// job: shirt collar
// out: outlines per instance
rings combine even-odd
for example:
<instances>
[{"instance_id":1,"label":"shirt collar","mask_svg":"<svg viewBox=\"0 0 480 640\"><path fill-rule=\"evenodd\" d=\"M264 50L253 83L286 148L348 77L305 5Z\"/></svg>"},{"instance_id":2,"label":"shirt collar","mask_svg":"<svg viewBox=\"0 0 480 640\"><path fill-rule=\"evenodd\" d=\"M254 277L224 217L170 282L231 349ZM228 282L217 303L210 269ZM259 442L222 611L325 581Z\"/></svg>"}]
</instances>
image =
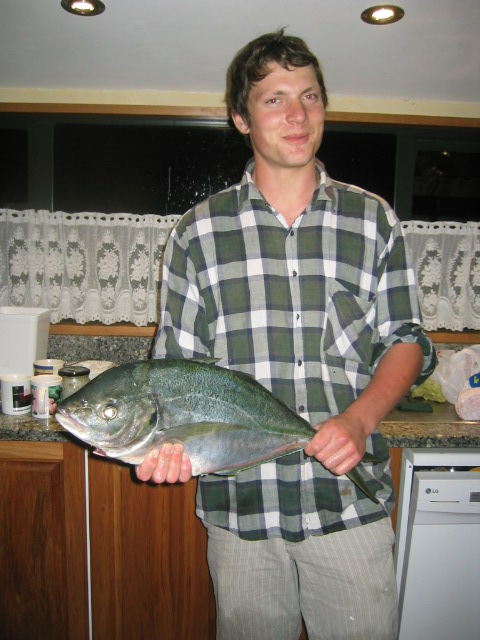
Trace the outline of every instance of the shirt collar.
<instances>
[{"instance_id":1,"label":"shirt collar","mask_svg":"<svg viewBox=\"0 0 480 640\"><path fill-rule=\"evenodd\" d=\"M334 192L331 180L322 162L317 159L315 164L318 178L318 183L307 211L315 207L318 201L323 200L334 200ZM252 178L255 163L253 157L247 162L241 184L242 191L244 199L251 200L260 201L267 204L263 196L255 184Z\"/></svg>"}]
</instances>

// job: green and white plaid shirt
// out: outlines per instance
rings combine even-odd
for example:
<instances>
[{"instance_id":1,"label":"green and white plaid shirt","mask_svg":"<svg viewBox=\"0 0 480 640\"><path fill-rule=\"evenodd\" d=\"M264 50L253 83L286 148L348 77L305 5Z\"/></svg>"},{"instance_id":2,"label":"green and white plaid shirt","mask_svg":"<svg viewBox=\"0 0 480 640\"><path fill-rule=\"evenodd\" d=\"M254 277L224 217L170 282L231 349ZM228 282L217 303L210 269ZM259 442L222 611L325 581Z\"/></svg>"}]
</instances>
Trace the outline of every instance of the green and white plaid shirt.
<instances>
[{"instance_id":1,"label":"green and white plaid shirt","mask_svg":"<svg viewBox=\"0 0 480 640\"><path fill-rule=\"evenodd\" d=\"M261 195L252 180L253 161L248 165L241 182L209 198L185 214L172 232L165 251L161 295L161 322L153 357L213 357L219 359L218 365L247 372L313 425L339 413L351 404L367 385L380 358L391 345L401 342L420 342L425 356L422 379L431 373L434 360L432 345L422 332L413 271L407 259L404 240L397 217L383 200L361 189L331 180L318 162L319 184L308 207L290 228ZM386 462L363 466L363 475L381 503L375 506L345 476L335 477L319 463L299 452L239 473L236 477L208 476L200 478L197 496L197 515L207 522L228 529L248 541L280 536L292 542L378 520L390 513L394 502L387 445L378 430L367 441L367 449Z\"/></svg>"}]
</instances>

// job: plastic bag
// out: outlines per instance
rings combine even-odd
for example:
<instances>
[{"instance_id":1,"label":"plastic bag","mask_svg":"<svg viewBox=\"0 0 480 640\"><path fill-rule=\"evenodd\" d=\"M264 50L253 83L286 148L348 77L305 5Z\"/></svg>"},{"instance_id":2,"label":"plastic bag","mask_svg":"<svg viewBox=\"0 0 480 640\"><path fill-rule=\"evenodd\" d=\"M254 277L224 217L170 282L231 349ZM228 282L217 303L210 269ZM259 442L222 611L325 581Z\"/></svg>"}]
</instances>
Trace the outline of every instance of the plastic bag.
<instances>
[{"instance_id":1,"label":"plastic bag","mask_svg":"<svg viewBox=\"0 0 480 640\"><path fill-rule=\"evenodd\" d=\"M430 378L434 382L439 383L446 400L452 404L456 403L460 391L467 387L469 378L480 371L480 345L473 345L457 352L453 350L440 350L437 352L438 364Z\"/></svg>"}]
</instances>

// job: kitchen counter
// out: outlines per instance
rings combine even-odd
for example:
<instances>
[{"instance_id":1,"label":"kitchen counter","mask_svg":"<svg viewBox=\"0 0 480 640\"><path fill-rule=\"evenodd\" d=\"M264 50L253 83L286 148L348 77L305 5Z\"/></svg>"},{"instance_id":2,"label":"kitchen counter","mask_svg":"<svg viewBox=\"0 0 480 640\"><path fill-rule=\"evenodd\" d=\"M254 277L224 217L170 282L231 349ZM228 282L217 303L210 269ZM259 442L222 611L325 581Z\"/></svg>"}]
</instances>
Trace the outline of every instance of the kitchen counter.
<instances>
[{"instance_id":1,"label":"kitchen counter","mask_svg":"<svg viewBox=\"0 0 480 640\"><path fill-rule=\"evenodd\" d=\"M390 448L402 448L406 447L415 448L480 448L480 422L463 421L458 418L454 406L448 403L441 404L432 403L433 409L432 413L393 410L380 425L380 429ZM16 417L0 414L0 440L14 441L72 442L76 440L63 429L55 419L41 420L30 416Z\"/></svg>"},{"instance_id":2,"label":"kitchen counter","mask_svg":"<svg viewBox=\"0 0 480 640\"><path fill-rule=\"evenodd\" d=\"M48 442L55 442L66 443L73 442L74 438L52 417L47 420L34 418L30 415L18 416L11 416L0 413L0 441L25 441Z\"/></svg>"},{"instance_id":3,"label":"kitchen counter","mask_svg":"<svg viewBox=\"0 0 480 640\"><path fill-rule=\"evenodd\" d=\"M390 448L480 448L480 421L464 421L459 418L453 405L449 403L432 403L433 413L393 410L380 425L380 431L385 438Z\"/></svg>"}]
</instances>

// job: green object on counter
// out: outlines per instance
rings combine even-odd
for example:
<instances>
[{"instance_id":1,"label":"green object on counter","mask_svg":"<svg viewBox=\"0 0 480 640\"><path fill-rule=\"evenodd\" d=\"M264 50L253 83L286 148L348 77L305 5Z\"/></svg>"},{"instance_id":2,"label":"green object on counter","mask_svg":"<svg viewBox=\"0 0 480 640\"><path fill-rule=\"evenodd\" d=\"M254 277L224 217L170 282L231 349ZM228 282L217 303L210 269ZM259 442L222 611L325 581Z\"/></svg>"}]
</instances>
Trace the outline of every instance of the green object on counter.
<instances>
[{"instance_id":1,"label":"green object on counter","mask_svg":"<svg viewBox=\"0 0 480 640\"><path fill-rule=\"evenodd\" d=\"M406 401L397 404L396 408L401 411L424 412L432 413L433 409L432 405L428 402L420 401Z\"/></svg>"},{"instance_id":2,"label":"green object on counter","mask_svg":"<svg viewBox=\"0 0 480 640\"><path fill-rule=\"evenodd\" d=\"M442 391L442 387L439 383L432 381L430 377L424 383L412 390L411 394L411 398L422 398L428 401L442 402L446 402L446 399Z\"/></svg>"}]
</instances>

